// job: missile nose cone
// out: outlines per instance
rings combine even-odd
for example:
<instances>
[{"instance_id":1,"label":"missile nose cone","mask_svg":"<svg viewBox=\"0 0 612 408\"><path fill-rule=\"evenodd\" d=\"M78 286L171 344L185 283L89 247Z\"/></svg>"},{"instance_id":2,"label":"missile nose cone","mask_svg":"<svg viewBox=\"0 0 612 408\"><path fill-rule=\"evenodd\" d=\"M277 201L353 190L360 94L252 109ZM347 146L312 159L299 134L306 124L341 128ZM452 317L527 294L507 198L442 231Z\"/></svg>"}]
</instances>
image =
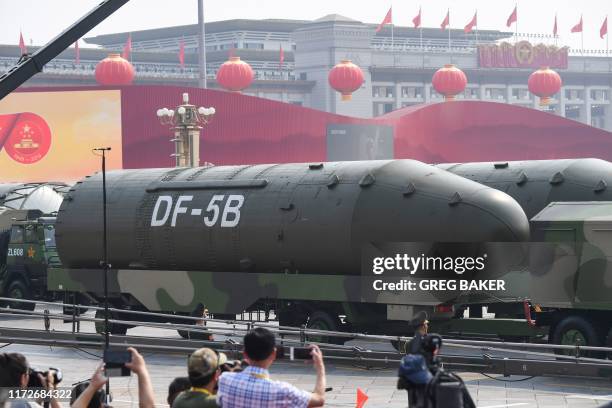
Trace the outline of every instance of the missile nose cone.
<instances>
[{"instance_id":1,"label":"missile nose cone","mask_svg":"<svg viewBox=\"0 0 612 408\"><path fill-rule=\"evenodd\" d=\"M473 205L479 208L480 219L474 220L474 226L478 225L482 228L487 229L486 233L492 237L491 241L501 242L528 241L530 236L530 230L529 221L522 208L512 197L505 193L491 188L485 187L476 191L464 200L466 205Z\"/></svg>"}]
</instances>

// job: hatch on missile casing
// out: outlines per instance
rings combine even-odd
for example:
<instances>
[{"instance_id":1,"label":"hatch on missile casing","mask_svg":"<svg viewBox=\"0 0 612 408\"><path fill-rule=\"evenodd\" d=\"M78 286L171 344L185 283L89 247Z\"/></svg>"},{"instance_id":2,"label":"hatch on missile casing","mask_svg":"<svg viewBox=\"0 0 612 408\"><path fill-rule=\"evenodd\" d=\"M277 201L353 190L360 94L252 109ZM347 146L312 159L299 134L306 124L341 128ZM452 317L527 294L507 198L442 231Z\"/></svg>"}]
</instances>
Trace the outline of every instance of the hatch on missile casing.
<instances>
[{"instance_id":1,"label":"hatch on missile casing","mask_svg":"<svg viewBox=\"0 0 612 408\"><path fill-rule=\"evenodd\" d=\"M440 164L435 166L458 175L497 189L510 195L520 204L529 218L534 216L552 202L575 201L612 201L612 163L599 159L587 158L585 159L568 159L498 162L462 163Z\"/></svg>"}]
</instances>

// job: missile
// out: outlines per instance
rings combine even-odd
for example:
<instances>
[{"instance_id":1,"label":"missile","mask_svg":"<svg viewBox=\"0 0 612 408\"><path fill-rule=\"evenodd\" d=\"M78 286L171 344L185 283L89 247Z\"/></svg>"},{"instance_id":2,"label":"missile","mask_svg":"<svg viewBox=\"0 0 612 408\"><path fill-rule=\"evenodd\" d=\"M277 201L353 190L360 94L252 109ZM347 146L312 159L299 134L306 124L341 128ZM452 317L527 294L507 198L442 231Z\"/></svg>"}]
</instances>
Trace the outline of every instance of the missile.
<instances>
[{"instance_id":1,"label":"missile","mask_svg":"<svg viewBox=\"0 0 612 408\"><path fill-rule=\"evenodd\" d=\"M529 239L529 223L521 207L507 194L435 167L413 160L337 162L308 164L279 164L160 169L120 170L107 172L109 257L112 268L198 271L281 272L328 274L360 274L360 251L366 244L391 242L455 242L459 243L525 241ZM98 268L101 257L102 239L102 177L99 173L78 182L69 192L58 213L56 228L57 247L64 266L70 268Z\"/></svg>"},{"instance_id":2,"label":"missile","mask_svg":"<svg viewBox=\"0 0 612 408\"><path fill-rule=\"evenodd\" d=\"M539 160L526 161L438 164L437 167L507 193L517 201L530 219L552 202L575 201L612 201L612 163L600 159L588 158L580 159Z\"/></svg>"}]
</instances>

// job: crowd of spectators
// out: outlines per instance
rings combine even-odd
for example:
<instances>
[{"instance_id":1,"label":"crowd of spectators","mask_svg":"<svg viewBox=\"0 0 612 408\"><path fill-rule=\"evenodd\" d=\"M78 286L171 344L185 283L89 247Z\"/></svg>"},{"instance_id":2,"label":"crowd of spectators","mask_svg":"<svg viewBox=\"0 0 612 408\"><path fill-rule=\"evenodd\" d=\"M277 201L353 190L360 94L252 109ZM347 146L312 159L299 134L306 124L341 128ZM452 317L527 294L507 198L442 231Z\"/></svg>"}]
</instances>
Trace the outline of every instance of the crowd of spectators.
<instances>
[{"instance_id":1,"label":"crowd of spectators","mask_svg":"<svg viewBox=\"0 0 612 408\"><path fill-rule=\"evenodd\" d=\"M318 407L324 405L326 380L322 353L316 345L310 346L309 352L316 374L316 382L313 392L298 389L289 383L273 380L269 371L277 357L276 338L269 329L257 328L245 334L244 341L243 360L230 361L224 353L208 348L198 349L189 356L187 362L187 377L176 377L168 387L167 405L174 408L283 408ZM49 370L46 377L30 368L25 356L19 353L0 353L0 408L59 408L63 406L58 399L52 397L35 402L30 398L16 398L14 394L8 394L9 390L26 390L32 386L31 376L38 376L38 387L47 390L55 390L58 375ZM103 362L97 368L89 380L74 384L70 394L70 408L108 408L113 403L104 390L108 380ZM140 408L150 408L156 405L151 379L143 356L135 348L128 348L132 360L124 365L138 378L138 402Z\"/></svg>"}]
</instances>

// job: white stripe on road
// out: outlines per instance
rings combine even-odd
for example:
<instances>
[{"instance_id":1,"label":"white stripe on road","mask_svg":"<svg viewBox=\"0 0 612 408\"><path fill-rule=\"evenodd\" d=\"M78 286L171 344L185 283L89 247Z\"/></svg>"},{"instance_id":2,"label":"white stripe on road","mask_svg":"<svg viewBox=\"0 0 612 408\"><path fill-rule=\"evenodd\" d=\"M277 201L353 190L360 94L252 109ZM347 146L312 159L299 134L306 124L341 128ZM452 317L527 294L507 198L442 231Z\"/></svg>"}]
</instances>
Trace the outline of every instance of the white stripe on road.
<instances>
[{"instance_id":1,"label":"white stripe on road","mask_svg":"<svg viewBox=\"0 0 612 408\"><path fill-rule=\"evenodd\" d=\"M569 395L564 398L568 398L579 399L600 400L607 401L612 401L612 395L591 395L576 394L572 395Z\"/></svg>"}]
</instances>

